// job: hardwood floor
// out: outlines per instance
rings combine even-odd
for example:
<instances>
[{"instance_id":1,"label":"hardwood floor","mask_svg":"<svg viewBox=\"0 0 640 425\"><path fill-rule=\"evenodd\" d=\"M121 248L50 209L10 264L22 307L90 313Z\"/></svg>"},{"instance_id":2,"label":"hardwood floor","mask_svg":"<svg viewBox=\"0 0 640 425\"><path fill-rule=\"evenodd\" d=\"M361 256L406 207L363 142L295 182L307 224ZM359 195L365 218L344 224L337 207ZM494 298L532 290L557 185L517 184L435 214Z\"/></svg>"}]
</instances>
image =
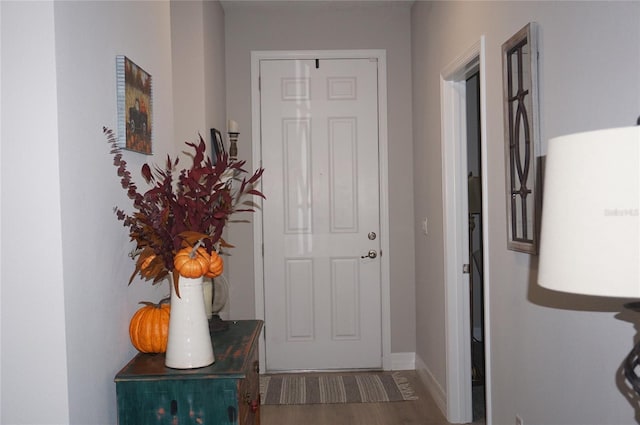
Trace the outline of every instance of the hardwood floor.
<instances>
[{"instance_id":1,"label":"hardwood floor","mask_svg":"<svg viewBox=\"0 0 640 425\"><path fill-rule=\"evenodd\" d=\"M403 375L408 378L419 400L398 402L378 403L336 404L292 405L267 405L261 406L261 425L445 425L449 424L417 376L416 372L404 370Z\"/></svg>"}]
</instances>

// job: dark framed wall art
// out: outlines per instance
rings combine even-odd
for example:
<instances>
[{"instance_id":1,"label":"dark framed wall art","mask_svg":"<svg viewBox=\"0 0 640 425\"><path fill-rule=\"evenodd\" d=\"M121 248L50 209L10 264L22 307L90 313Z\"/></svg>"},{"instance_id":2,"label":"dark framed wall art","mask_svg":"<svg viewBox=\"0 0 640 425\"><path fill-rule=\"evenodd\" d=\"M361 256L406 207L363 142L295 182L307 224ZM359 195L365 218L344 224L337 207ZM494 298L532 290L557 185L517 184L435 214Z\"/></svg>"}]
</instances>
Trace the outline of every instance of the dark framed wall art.
<instances>
[{"instance_id":1,"label":"dark framed wall art","mask_svg":"<svg viewBox=\"0 0 640 425\"><path fill-rule=\"evenodd\" d=\"M505 142L507 206L508 249L537 255L539 242L539 231L541 207L541 186L539 150L538 58L537 24L532 22L528 24L502 45Z\"/></svg>"},{"instance_id":2,"label":"dark framed wall art","mask_svg":"<svg viewBox=\"0 0 640 425\"><path fill-rule=\"evenodd\" d=\"M116 61L118 130L121 146L126 149L145 154L152 154L152 130L153 126L152 101L152 76L125 56L117 56Z\"/></svg>"},{"instance_id":3,"label":"dark framed wall art","mask_svg":"<svg viewBox=\"0 0 640 425\"><path fill-rule=\"evenodd\" d=\"M218 155L221 155L225 153L223 138L221 132L214 128L209 129L211 133L212 155L212 163L216 165Z\"/></svg>"}]
</instances>

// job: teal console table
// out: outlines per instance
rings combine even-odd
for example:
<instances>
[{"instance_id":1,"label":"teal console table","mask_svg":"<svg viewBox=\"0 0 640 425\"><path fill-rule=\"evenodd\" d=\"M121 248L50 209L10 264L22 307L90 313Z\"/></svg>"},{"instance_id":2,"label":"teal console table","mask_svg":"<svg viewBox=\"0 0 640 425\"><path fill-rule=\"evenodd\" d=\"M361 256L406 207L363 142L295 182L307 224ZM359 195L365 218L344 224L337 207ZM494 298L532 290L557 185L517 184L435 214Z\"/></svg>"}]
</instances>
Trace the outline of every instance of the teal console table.
<instances>
[{"instance_id":1,"label":"teal console table","mask_svg":"<svg viewBox=\"0 0 640 425\"><path fill-rule=\"evenodd\" d=\"M251 424L260 425L258 338L263 324L260 320L232 321L228 330L212 334L214 349L215 363L203 368L183 370L166 368L164 354L138 354L115 376L119 425L167 424L247 425Z\"/></svg>"}]
</instances>

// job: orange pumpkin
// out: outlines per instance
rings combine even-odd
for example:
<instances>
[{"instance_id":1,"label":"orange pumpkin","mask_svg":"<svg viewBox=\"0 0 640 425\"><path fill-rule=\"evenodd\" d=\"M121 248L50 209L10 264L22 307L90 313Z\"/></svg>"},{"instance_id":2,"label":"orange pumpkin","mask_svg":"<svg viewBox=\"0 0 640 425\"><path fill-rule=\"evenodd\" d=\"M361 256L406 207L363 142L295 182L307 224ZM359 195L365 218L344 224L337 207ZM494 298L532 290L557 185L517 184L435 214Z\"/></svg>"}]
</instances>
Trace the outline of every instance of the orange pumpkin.
<instances>
[{"instance_id":1,"label":"orange pumpkin","mask_svg":"<svg viewBox=\"0 0 640 425\"><path fill-rule=\"evenodd\" d=\"M129 331L130 339L134 347L141 352L146 353L162 353L166 352L167 346L169 325L170 309L170 305L162 301L158 305L150 302L140 302L145 305L137 311L133 316L130 322Z\"/></svg>"},{"instance_id":2,"label":"orange pumpkin","mask_svg":"<svg viewBox=\"0 0 640 425\"><path fill-rule=\"evenodd\" d=\"M222 274L224 265L222 259L216 251L212 251L210 255L210 260L207 272L205 273L205 277L212 278L218 277Z\"/></svg>"},{"instance_id":3,"label":"orange pumpkin","mask_svg":"<svg viewBox=\"0 0 640 425\"><path fill-rule=\"evenodd\" d=\"M195 250L189 246L178 251L174 258L174 265L175 269L181 276L189 278L197 278L202 276L209 270L210 256L204 248L200 247Z\"/></svg>"}]
</instances>

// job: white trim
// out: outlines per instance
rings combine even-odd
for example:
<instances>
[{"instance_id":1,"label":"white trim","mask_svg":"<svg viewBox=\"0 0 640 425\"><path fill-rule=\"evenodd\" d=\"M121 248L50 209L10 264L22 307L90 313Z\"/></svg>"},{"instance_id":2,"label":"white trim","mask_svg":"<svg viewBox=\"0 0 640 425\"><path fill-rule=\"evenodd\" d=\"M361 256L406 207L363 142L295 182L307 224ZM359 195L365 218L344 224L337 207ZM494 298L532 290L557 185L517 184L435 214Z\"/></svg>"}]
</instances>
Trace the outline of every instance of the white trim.
<instances>
[{"instance_id":1,"label":"white trim","mask_svg":"<svg viewBox=\"0 0 640 425\"><path fill-rule=\"evenodd\" d=\"M491 325L490 291L491 287L490 280L490 242L489 235L491 234L489 226L489 200L488 173L489 165L487 150L487 102L485 36L481 36L480 41L479 63L480 77L480 94L481 148L482 190L483 196L482 209L483 247L483 288L484 316L483 320L484 328L485 372L485 407L486 425L493 425L492 392L492 384Z\"/></svg>"},{"instance_id":2,"label":"white trim","mask_svg":"<svg viewBox=\"0 0 640 425\"><path fill-rule=\"evenodd\" d=\"M472 421L471 381L468 377L471 363L470 350L470 332L465 332L470 328L469 309L469 297L467 288L469 284L468 275L463 274L462 265L468 262L468 255L464 248L464 239L468 229L468 222L464 220L462 212L467 210L467 198L463 195L464 183L461 178L460 167L465 154L465 127L464 110L465 82L445 79L441 75L442 127L443 201L445 268L444 272L445 286L446 364L447 409L446 416L450 423L463 423Z\"/></svg>"},{"instance_id":3,"label":"white trim","mask_svg":"<svg viewBox=\"0 0 640 425\"><path fill-rule=\"evenodd\" d=\"M446 372L446 416L450 423L463 423L472 421L471 362L471 335L469 309L468 275L462 273L462 265L468 263L468 222L465 218L468 210L467 202L466 157L465 80L475 70L480 70L480 93L481 149L483 204L483 246L485 254L483 260L484 274L485 372L485 382L487 398L487 425L491 425L491 381L489 281L489 254L487 201L486 109L485 40L483 35L477 42L445 68L441 73L442 148L443 198L445 269Z\"/></svg>"},{"instance_id":4,"label":"white trim","mask_svg":"<svg viewBox=\"0 0 640 425\"><path fill-rule=\"evenodd\" d=\"M415 360L416 356L415 352L400 352L396 353L391 353L391 370L415 370Z\"/></svg>"},{"instance_id":5,"label":"white trim","mask_svg":"<svg viewBox=\"0 0 640 425\"><path fill-rule=\"evenodd\" d=\"M265 315L264 310L264 266L262 254L263 238L263 228L262 213L256 212L253 217L254 262L254 279L255 313L257 319L264 320ZM261 143L261 135L259 91L259 61L254 59L252 52L251 71L251 88L252 110L252 163L254 167L262 166ZM259 363L265 365L265 339L266 325L262 331L262 343L259 344ZM262 211L262 198L256 197L257 202L259 205L259 211ZM260 189L262 189L262 183L260 180ZM264 367L260 369L264 373L265 369Z\"/></svg>"},{"instance_id":6,"label":"white trim","mask_svg":"<svg viewBox=\"0 0 640 425\"><path fill-rule=\"evenodd\" d=\"M447 396L445 391L435 378L422 359L416 354L416 370L419 378L434 400L436 404L442 412L442 413L446 415L447 409Z\"/></svg>"},{"instance_id":7,"label":"white trim","mask_svg":"<svg viewBox=\"0 0 640 425\"><path fill-rule=\"evenodd\" d=\"M388 140L387 117L387 75L386 50L320 50L318 51L251 51L252 141L253 164L261 164L261 153L259 71L260 60L271 59L339 59L370 58L378 60L378 90L379 102L378 106L379 132L380 237L381 285L381 320L382 366L384 370L392 370L391 341L390 275L389 214L388 185ZM256 213L253 219L255 288L255 304L256 318L263 320L265 316L264 301L264 266L262 254L263 232L262 214ZM265 364L264 344L260 344L260 363Z\"/></svg>"}]
</instances>

